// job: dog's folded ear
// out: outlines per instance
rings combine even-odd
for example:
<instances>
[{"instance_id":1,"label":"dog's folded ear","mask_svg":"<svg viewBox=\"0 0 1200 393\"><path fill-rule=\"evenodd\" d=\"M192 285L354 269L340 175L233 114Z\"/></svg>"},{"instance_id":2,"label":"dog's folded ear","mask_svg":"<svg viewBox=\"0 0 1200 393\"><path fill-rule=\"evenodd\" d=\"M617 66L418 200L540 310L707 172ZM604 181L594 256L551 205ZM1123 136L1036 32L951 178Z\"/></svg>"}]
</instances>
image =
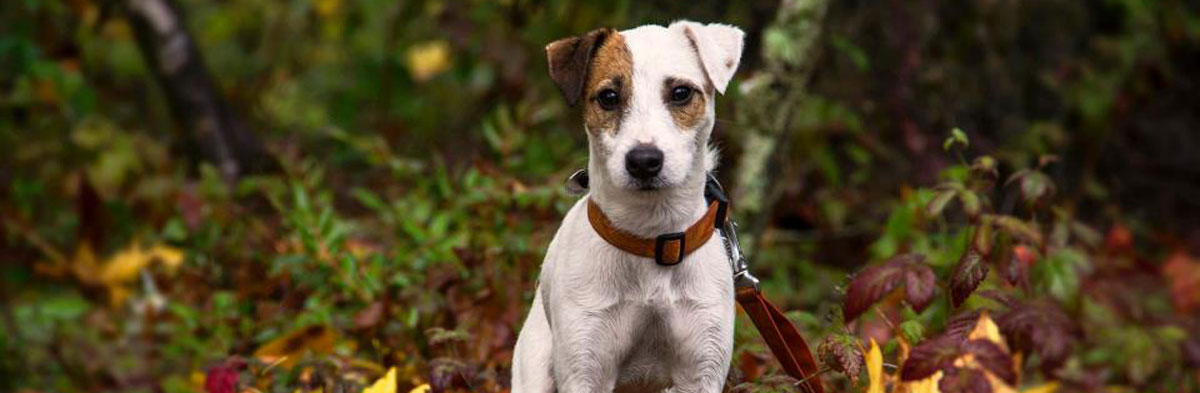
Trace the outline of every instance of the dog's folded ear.
<instances>
[{"instance_id":1,"label":"dog's folded ear","mask_svg":"<svg viewBox=\"0 0 1200 393\"><path fill-rule=\"evenodd\" d=\"M546 46L547 59L551 78L557 85L567 101L568 105L573 106L580 100L584 93L584 89L591 61L596 52L608 37L618 32L610 28L602 28L590 32L581 36L565 38L554 41Z\"/></svg>"},{"instance_id":2,"label":"dog's folded ear","mask_svg":"<svg viewBox=\"0 0 1200 393\"><path fill-rule=\"evenodd\" d=\"M743 48L744 32L737 27L716 23L704 24L688 21L679 21L672 24L669 29L681 29L691 42L698 53L702 65L711 83L719 93L724 94L726 88L736 71L739 64Z\"/></svg>"}]
</instances>

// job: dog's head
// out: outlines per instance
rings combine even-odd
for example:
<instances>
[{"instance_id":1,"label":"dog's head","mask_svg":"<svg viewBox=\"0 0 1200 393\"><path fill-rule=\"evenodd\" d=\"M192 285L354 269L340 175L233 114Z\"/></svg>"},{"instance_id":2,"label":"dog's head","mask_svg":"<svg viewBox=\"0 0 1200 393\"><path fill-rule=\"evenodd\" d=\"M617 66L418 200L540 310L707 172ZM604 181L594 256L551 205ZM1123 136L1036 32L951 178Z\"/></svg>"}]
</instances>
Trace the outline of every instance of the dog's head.
<instances>
[{"instance_id":1,"label":"dog's head","mask_svg":"<svg viewBox=\"0 0 1200 393\"><path fill-rule=\"evenodd\" d=\"M557 40L546 47L550 74L570 105L582 104L584 121L591 148L592 183L640 193L652 193L681 186L697 175L702 179L707 163L708 139L715 121L714 105L715 95L724 92L739 63L743 45L743 32L734 26L678 21L667 27L649 25L619 32L612 29L598 29L581 36Z\"/></svg>"}]
</instances>

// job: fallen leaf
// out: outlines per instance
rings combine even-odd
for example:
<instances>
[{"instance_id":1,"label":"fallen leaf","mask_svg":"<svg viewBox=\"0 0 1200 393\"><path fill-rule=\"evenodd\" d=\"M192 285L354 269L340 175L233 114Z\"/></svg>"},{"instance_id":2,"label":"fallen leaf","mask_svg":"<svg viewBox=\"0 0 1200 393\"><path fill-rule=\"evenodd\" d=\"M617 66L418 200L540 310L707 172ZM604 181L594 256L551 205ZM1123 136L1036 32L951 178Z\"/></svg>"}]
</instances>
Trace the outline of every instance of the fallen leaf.
<instances>
[{"instance_id":1,"label":"fallen leaf","mask_svg":"<svg viewBox=\"0 0 1200 393\"><path fill-rule=\"evenodd\" d=\"M431 387L427 382L426 384L422 384L412 389L411 389L409 393L428 393L431 391Z\"/></svg>"},{"instance_id":2,"label":"fallen leaf","mask_svg":"<svg viewBox=\"0 0 1200 393\"><path fill-rule=\"evenodd\" d=\"M391 367L384 376L377 380L370 386L364 389L361 393L396 393L397 389L396 367ZM417 391L415 388L413 391Z\"/></svg>"},{"instance_id":3,"label":"fallen leaf","mask_svg":"<svg viewBox=\"0 0 1200 393\"><path fill-rule=\"evenodd\" d=\"M134 241L128 248L120 251L107 259L99 273L99 279L107 285L117 285L132 281L137 278L141 271L155 261L160 261L168 268L173 271L183 262L183 251L175 248L163 245L158 245L148 249L143 249L138 241Z\"/></svg>"},{"instance_id":4,"label":"fallen leaf","mask_svg":"<svg viewBox=\"0 0 1200 393\"><path fill-rule=\"evenodd\" d=\"M448 43L444 41L439 40L437 41L431 41L414 45L406 52L406 63L412 78L417 81L426 81L443 72L450 67L450 51Z\"/></svg>"},{"instance_id":5,"label":"fallen leaf","mask_svg":"<svg viewBox=\"0 0 1200 393\"><path fill-rule=\"evenodd\" d=\"M293 366L305 353L328 353L332 352L336 339L336 332L331 328L325 325L313 325L305 328L296 330L275 339L262 346L254 352L254 356L264 363L279 363L286 367Z\"/></svg>"}]
</instances>

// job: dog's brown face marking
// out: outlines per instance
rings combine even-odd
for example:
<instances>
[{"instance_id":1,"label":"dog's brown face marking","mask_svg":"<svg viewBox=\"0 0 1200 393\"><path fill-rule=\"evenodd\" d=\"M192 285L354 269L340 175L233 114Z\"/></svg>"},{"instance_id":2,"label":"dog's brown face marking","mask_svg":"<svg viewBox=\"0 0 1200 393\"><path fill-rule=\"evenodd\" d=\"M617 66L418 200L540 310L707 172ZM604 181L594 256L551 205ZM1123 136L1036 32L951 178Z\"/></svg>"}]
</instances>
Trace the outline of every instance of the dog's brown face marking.
<instances>
[{"instance_id":1,"label":"dog's brown face marking","mask_svg":"<svg viewBox=\"0 0 1200 393\"><path fill-rule=\"evenodd\" d=\"M664 81L662 95L664 104L668 109L675 123L680 130L688 131L696 129L706 117L706 97L709 93L692 83L682 79L668 78Z\"/></svg>"},{"instance_id":2,"label":"dog's brown face marking","mask_svg":"<svg viewBox=\"0 0 1200 393\"><path fill-rule=\"evenodd\" d=\"M584 101L584 120L588 130L599 133L616 133L630 98L632 86L632 57L621 34L610 28L593 30L583 36L566 38L552 43L546 47L551 76L571 106L582 100Z\"/></svg>"},{"instance_id":3,"label":"dog's brown face marking","mask_svg":"<svg viewBox=\"0 0 1200 393\"><path fill-rule=\"evenodd\" d=\"M632 94L632 58L623 38L619 33L614 33L597 49L589 70L584 96L587 101L584 108L584 121L589 131L599 133L615 133L618 129Z\"/></svg>"}]
</instances>

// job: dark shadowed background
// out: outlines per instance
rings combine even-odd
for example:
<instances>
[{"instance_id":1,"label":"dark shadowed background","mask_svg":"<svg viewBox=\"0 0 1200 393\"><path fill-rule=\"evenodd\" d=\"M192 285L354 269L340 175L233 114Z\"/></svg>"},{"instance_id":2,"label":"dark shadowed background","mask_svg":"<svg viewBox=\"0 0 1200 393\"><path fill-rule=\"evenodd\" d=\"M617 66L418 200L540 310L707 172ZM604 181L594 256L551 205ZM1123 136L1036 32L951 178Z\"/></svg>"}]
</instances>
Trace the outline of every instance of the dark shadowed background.
<instances>
[{"instance_id":1,"label":"dark shadowed background","mask_svg":"<svg viewBox=\"0 0 1200 393\"><path fill-rule=\"evenodd\" d=\"M724 153L718 175L733 195L753 265L771 298L789 311L831 371L821 376L832 391L863 391L873 379L899 390L911 366L943 370L942 385L1001 391L1002 371L951 364L963 346L942 358L909 349L950 336L956 316L982 310L995 319L1019 378L1006 381L1009 389L1054 383L1061 391L1195 391L1200 385L1200 3L1183 0L841 0L639 2L324 0L4 0L0 13L0 390L30 392L357 392L395 367L394 391L507 391L512 346L528 305L544 249L574 197L564 191L565 177L586 164L586 140L577 109L568 108L547 76L543 47L552 40L610 25L619 29L683 19L734 24L748 32L740 71L719 105L715 141ZM739 317L731 391L791 391L745 317ZM883 346L884 375L870 375L861 357L871 338Z\"/></svg>"}]
</instances>

